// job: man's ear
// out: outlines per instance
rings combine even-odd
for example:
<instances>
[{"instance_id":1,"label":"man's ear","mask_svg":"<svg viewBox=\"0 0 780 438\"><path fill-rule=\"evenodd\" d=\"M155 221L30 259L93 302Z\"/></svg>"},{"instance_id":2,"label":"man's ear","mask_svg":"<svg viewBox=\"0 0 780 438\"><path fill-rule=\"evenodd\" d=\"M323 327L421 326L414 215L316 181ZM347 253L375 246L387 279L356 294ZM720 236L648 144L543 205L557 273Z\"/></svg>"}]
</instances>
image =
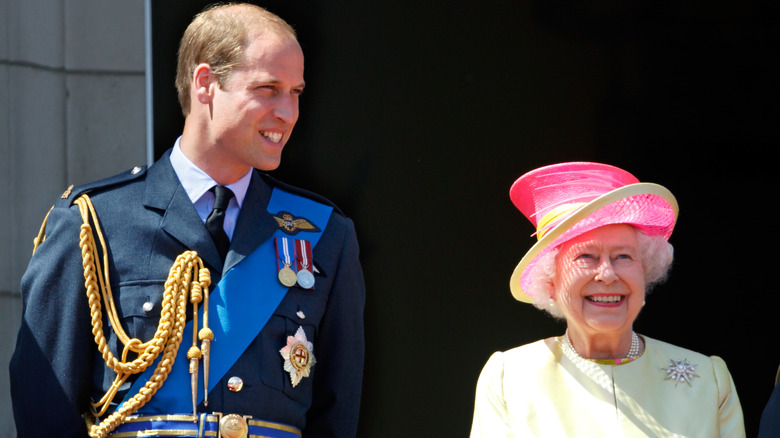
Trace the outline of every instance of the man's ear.
<instances>
[{"instance_id":1,"label":"man's ear","mask_svg":"<svg viewBox=\"0 0 780 438\"><path fill-rule=\"evenodd\" d=\"M208 64L202 63L195 68L193 72L192 85L198 102L204 104L210 104L214 95L214 90L217 85L216 77Z\"/></svg>"}]
</instances>

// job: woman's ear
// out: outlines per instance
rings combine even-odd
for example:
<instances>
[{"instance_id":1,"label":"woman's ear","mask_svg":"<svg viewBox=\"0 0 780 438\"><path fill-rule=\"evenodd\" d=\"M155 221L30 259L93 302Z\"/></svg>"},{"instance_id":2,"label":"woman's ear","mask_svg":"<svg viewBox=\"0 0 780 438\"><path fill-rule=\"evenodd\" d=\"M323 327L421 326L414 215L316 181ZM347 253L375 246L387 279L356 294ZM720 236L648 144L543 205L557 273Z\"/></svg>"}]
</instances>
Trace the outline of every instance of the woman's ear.
<instances>
[{"instance_id":1,"label":"woman's ear","mask_svg":"<svg viewBox=\"0 0 780 438\"><path fill-rule=\"evenodd\" d=\"M555 290L555 286L552 279L544 281L544 285L545 289L550 297L551 300L555 300L556 298Z\"/></svg>"}]
</instances>

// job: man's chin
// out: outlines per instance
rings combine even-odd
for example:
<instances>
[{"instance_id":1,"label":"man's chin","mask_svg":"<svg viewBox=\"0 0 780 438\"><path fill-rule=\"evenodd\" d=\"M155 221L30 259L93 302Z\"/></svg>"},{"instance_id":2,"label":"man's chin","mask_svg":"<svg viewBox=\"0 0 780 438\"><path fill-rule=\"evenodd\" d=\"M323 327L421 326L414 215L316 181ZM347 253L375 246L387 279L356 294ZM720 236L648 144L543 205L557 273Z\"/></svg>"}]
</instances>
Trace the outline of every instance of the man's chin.
<instances>
[{"instance_id":1,"label":"man's chin","mask_svg":"<svg viewBox=\"0 0 780 438\"><path fill-rule=\"evenodd\" d=\"M277 159L267 159L259 160L253 167L261 171L268 172L275 170L280 166L281 162L281 156Z\"/></svg>"}]
</instances>

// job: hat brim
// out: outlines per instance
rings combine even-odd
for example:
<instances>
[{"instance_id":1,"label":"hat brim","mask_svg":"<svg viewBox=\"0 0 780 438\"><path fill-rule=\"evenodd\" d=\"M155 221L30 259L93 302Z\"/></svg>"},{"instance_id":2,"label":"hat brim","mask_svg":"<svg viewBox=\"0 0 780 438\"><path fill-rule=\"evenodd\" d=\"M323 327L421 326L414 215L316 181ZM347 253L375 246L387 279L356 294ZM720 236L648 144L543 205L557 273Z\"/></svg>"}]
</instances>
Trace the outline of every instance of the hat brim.
<instances>
[{"instance_id":1,"label":"hat brim","mask_svg":"<svg viewBox=\"0 0 780 438\"><path fill-rule=\"evenodd\" d=\"M510 279L510 289L515 299L522 302L533 303L534 299L523 291L521 282L522 276L527 267L546 249L559 238L578 223L600 209L612 203L631 197L641 195L655 195L665 200L673 212L674 219L669 228L670 232L676 221L679 209L676 199L669 190L660 185L651 183L637 183L621 187L602 195L582 206L550 230L528 250L516 267ZM572 235L569 240L577 235ZM585 229L582 233L589 231Z\"/></svg>"}]
</instances>

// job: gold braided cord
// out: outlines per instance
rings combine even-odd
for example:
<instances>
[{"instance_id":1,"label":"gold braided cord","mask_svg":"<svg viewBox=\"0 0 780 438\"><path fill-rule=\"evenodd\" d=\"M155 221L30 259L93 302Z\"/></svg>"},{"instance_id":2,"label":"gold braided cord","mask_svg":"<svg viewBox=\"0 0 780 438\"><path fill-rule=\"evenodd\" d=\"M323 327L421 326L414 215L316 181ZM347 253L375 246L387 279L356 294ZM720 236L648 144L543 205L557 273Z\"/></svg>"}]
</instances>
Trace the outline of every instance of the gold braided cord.
<instances>
[{"instance_id":1,"label":"gold braided cord","mask_svg":"<svg viewBox=\"0 0 780 438\"><path fill-rule=\"evenodd\" d=\"M54 207L52 206L48 211L44 218L41 225L39 229L38 235L34 238L33 243L33 255L34 255L39 245L44 242L46 237L45 235L46 225L49 215Z\"/></svg>"},{"instance_id":2,"label":"gold braided cord","mask_svg":"<svg viewBox=\"0 0 780 438\"><path fill-rule=\"evenodd\" d=\"M197 334L198 305L207 295L211 281L209 272L195 251L186 251L178 256L171 268L164 290L160 318L155 335L147 342L129 337L121 326L109 281L107 248L94 207L86 193L75 200L83 220L79 242L81 250L87 298L90 309L93 336L103 360L117 375L111 387L98 403L92 403L92 411L85 415L90 436L94 438L104 438L128 417L146 404L163 384L172 369L183 335L186 319L186 309L189 301L193 306L193 323ZM112 413L97 424L96 419L103 415L116 395L120 386L131 376L145 371L159 356L159 361L152 375L140 390ZM109 323L124 346L120 360L109 349L103 330L103 304L105 307ZM199 359L202 355L197 348L197 341L193 338L193 346L187 355ZM97 263L98 253L94 235L99 239L103 263ZM197 392L197 382L193 379L193 393ZM128 360L129 353L135 353L136 357L132 360ZM203 330L207 329L207 320L204 315ZM197 363L194 370L197 375Z\"/></svg>"}]
</instances>

